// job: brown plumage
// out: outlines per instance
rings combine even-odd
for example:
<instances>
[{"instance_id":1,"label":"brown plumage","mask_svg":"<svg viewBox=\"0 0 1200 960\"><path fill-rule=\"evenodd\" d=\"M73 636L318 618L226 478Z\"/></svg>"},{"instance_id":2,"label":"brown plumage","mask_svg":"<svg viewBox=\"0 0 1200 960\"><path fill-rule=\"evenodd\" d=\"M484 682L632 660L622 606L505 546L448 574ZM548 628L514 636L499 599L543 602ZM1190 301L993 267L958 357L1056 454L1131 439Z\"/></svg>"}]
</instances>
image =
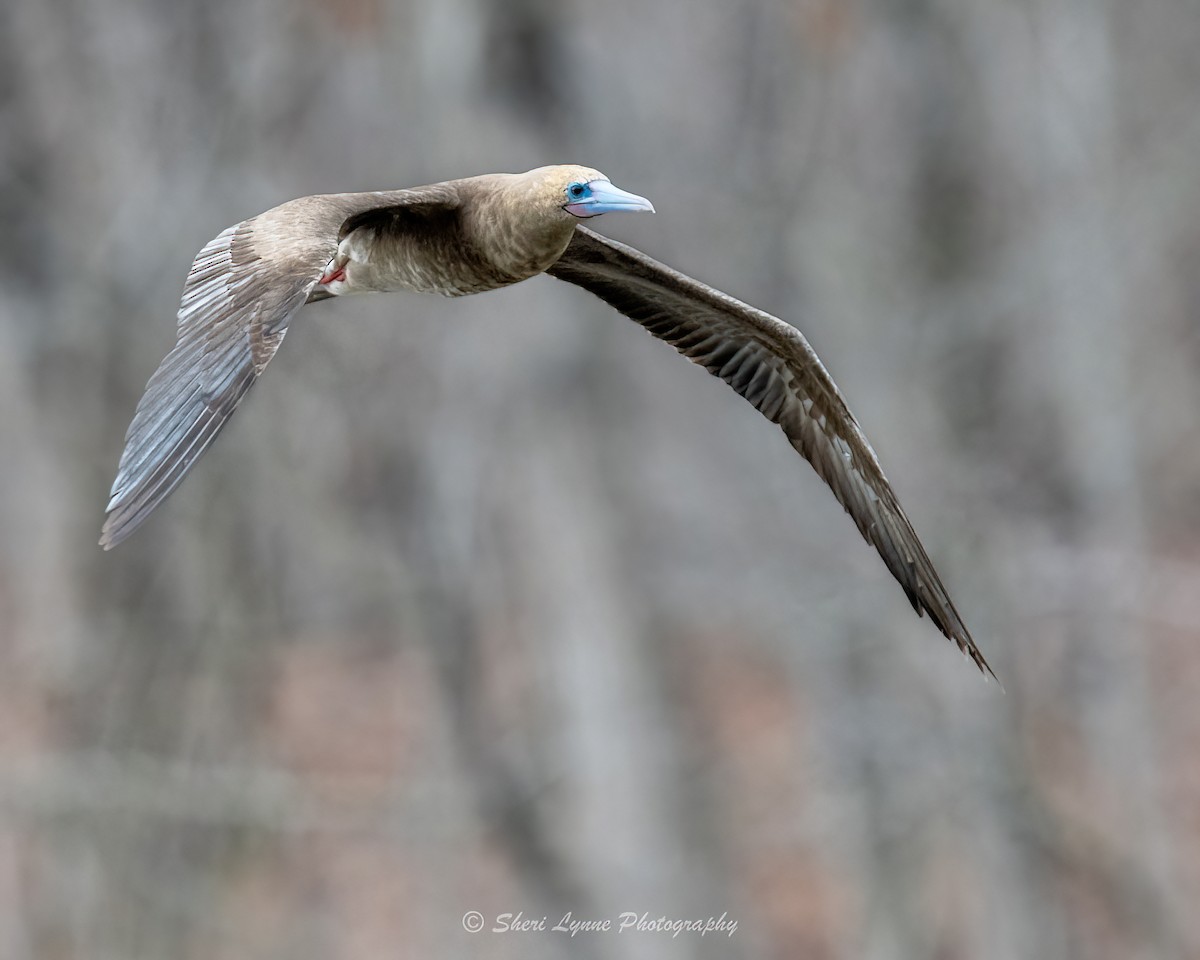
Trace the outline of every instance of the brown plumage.
<instances>
[{"instance_id":1,"label":"brown plumage","mask_svg":"<svg viewBox=\"0 0 1200 960\"><path fill-rule=\"evenodd\" d=\"M314 196L291 201L224 231L201 250L187 278L179 310L178 342L151 378L128 431L100 542L107 550L127 537L182 480L278 350L292 315L304 303L353 292L408 290L458 296L503 287L543 272L585 288L727 383L781 429L798 452L812 464L898 581L918 613L924 613L987 674L993 673L965 627L853 415L818 357L798 329L581 226L579 219L615 210L653 210L648 201L617 189L597 171L578 166L543 167L521 175L497 174L400 191Z\"/></svg>"}]
</instances>

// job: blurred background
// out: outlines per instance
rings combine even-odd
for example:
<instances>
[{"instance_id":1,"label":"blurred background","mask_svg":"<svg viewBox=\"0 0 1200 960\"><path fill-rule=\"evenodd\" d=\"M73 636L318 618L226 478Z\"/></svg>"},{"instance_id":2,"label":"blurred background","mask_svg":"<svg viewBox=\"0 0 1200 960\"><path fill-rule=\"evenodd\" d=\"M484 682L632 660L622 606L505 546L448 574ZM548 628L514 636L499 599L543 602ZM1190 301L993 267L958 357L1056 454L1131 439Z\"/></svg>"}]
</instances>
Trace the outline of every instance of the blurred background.
<instances>
[{"instance_id":1,"label":"blurred background","mask_svg":"<svg viewBox=\"0 0 1200 960\"><path fill-rule=\"evenodd\" d=\"M1186 0L745 0L320 0L8 0L0 15L0 958L905 958L1200 958L1200 173L1200 9ZM305 308L267 376L199 467L135 539L108 555L95 546L107 493L141 387L173 342L177 299L194 252L226 226L299 194L398 187L552 162L586 162L657 204L657 217L604 218L599 229L803 327L848 397L969 626L1007 689L986 683L904 596L813 472L747 403L579 289L546 278L457 302L403 294ZM462 915L498 916L736 918L736 935L465 933Z\"/></svg>"}]
</instances>

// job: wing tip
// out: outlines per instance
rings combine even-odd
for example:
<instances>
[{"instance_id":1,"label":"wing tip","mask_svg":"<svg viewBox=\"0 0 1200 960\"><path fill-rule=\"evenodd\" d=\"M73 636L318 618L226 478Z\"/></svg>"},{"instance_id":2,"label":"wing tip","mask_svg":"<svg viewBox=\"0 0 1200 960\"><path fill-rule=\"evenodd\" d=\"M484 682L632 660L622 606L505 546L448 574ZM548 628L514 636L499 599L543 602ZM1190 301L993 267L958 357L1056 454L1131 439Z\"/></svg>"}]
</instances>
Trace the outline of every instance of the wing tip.
<instances>
[{"instance_id":1,"label":"wing tip","mask_svg":"<svg viewBox=\"0 0 1200 960\"><path fill-rule=\"evenodd\" d=\"M919 616L924 616L927 612L931 619L945 637L955 644L965 657L975 664L986 681L990 678L996 682L1001 692L1005 692L1003 685L975 642L951 603L946 597L948 609L939 609L927 602L913 602ZM911 601L914 595L906 589Z\"/></svg>"},{"instance_id":2,"label":"wing tip","mask_svg":"<svg viewBox=\"0 0 1200 960\"><path fill-rule=\"evenodd\" d=\"M1003 684L982 654L977 648L972 647L971 658L978 668L983 676L985 682L988 682L989 678L995 682L1001 694L1007 694Z\"/></svg>"},{"instance_id":3,"label":"wing tip","mask_svg":"<svg viewBox=\"0 0 1200 960\"><path fill-rule=\"evenodd\" d=\"M127 532L123 531L122 528L113 523L113 519L110 515L103 524L98 544L106 552L111 550L126 538Z\"/></svg>"},{"instance_id":4,"label":"wing tip","mask_svg":"<svg viewBox=\"0 0 1200 960\"><path fill-rule=\"evenodd\" d=\"M948 631L944 631L949 639L956 643L960 650L979 670L986 682L989 678L995 681L1001 693L1005 693L1004 686L982 653L964 628L961 634L952 634Z\"/></svg>"},{"instance_id":5,"label":"wing tip","mask_svg":"<svg viewBox=\"0 0 1200 960\"><path fill-rule=\"evenodd\" d=\"M109 505L101 530L98 544L105 552L110 551L130 537L141 525L151 511L141 509L130 511L119 505L114 507Z\"/></svg>"}]
</instances>

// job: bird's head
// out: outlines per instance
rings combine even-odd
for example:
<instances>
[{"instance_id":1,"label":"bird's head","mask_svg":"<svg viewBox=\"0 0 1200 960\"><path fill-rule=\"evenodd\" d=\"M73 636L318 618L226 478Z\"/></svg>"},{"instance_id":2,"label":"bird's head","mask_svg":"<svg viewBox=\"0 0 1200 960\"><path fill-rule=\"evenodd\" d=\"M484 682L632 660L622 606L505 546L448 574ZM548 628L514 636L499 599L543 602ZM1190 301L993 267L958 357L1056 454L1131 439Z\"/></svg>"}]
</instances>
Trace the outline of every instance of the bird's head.
<instances>
[{"instance_id":1,"label":"bird's head","mask_svg":"<svg viewBox=\"0 0 1200 960\"><path fill-rule=\"evenodd\" d=\"M650 200L615 187L605 175L594 169L576 165L556 165L533 170L524 175L534 187L534 201L548 214L560 219L564 216L572 222L610 212L655 212Z\"/></svg>"}]
</instances>

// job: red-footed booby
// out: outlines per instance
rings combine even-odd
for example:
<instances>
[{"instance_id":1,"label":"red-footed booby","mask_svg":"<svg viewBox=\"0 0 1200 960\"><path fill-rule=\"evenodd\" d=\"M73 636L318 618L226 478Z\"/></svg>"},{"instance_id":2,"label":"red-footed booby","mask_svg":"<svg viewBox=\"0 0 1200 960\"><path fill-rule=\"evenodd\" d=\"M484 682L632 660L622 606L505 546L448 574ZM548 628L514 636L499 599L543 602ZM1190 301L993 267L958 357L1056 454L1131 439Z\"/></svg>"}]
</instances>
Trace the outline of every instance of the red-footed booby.
<instances>
[{"instance_id":1,"label":"red-footed booby","mask_svg":"<svg viewBox=\"0 0 1200 960\"><path fill-rule=\"evenodd\" d=\"M186 280L178 314L177 343L151 377L128 431L99 544L108 549L123 541L173 491L211 443L278 350L294 312L308 302L351 293L404 290L453 296L485 292L544 273L583 287L728 384L782 430L795 449L812 464L899 583L919 615L925 613L987 675L992 671L970 636L856 420L819 358L797 328L582 226L580 221L611 211L654 211L650 201L619 189L596 169L566 165L542 167L522 174L494 174L393 191L312 196L294 200L224 230L200 251Z\"/></svg>"}]
</instances>

